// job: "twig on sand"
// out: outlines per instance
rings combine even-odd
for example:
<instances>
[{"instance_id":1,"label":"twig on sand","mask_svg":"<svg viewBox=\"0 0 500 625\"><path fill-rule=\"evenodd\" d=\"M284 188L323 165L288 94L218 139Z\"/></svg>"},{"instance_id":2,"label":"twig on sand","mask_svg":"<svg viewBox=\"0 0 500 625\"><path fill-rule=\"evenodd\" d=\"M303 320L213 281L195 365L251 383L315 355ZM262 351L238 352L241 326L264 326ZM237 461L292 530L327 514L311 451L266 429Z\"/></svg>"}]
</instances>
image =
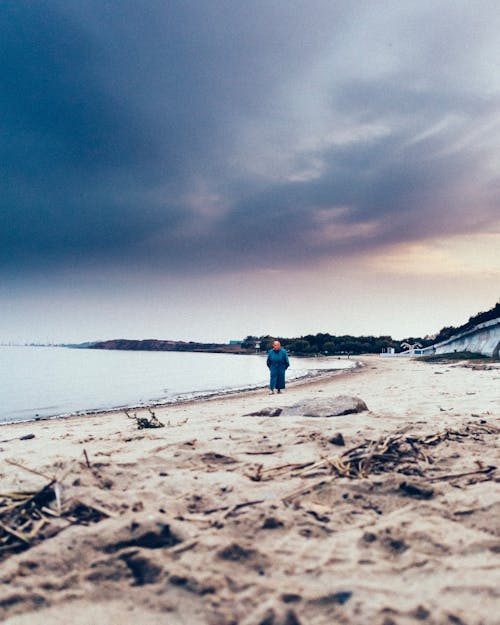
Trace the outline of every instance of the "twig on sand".
<instances>
[{"instance_id":1,"label":"twig on sand","mask_svg":"<svg viewBox=\"0 0 500 625\"><path fill-rule=\"evenodd\" d=\"M332 477L320 480L312 484L308 484L308 485L295 490L282 497L282 501L286 504L292 502L296 498L307 493L327 484L331 483L337 476Z\"/></svg>"},{"instance_id":2,"label":"twig on sand","mask_svg":"<svg viewBox=\"0 0 500 625\"><path fill-rule=\"evenodd\" d=\"M259 504L264 502L264 500L254 500L240 503L233 506L228 506L228 505L215 508L212 508L201 511L201 514L205 515L209 515L216 512L220 512L227 511L223 516L223 518L230 516L235 512L240 509L245 507ZM200 520L198 519L192 519L195 520ZM187 517L189 521L189 517Z\"/></svg>"},{"instance_id":3,"label":"twig on sand","mask_svg":"<svg viewBox=\"0 0 500 625\"><path fill-rule=\"evenodd\" d=\"M217 512L225 511L229 509L228 505L224 506L222 506L214 508L211 508L201 511L201 514L205 515L209 515L214 513ZM184 492L181 496L183 497L185 496Z\"/></svg>"},{"instance_id":4,"label":"twig on sand","mask_svg":"<svg viewBox=\"0 0 500 625\"><path fill-rule=\"evenodd\" d=\"M0 529L16 538L20 541L27 544L28 545L30 545L30 541L19 532L18 532L12 528L4 524L0 521Z\"/></svg>"},{"instance_id":5,"label":"twig on sand","mask_svg":"<svg viewBox=\"0 0 500 625\"><path fill-rule=\"evenodd\" d=\"M429 478L429 481L437 481L458 479L458 478L470 476L472 475L487 474L494 472L498 468L494 465L490 465L487 467L472 471L455 474L451 474L442 476L436 476Z\"/></svg>"},{"instance_id":6,"label":"twig on sand","mask_svg":"<svg viewBox=\"0 0 500 625\"><path fill-rule=\"evenodd\" d=\"M315 464L313 460L305 463L290 463L269 468L262 471L262 473L275 473L282 472L282 470L287 469L297 470L305 468Z\"/></svg>"},{"instance_id":7,"label":"twig on sand","mask_svg":"<svg viewBox=\"0 0 500 625\"><path fill-rule=\"evenodd\" d=\"M30 468L22 464L12 460L7 459L4 461L11 465L15 466L33 474L40 476L47 480L50 480L54 479L41 472Z\"/></svg>"},{"instance_id":8,"label":"twig on sand","mask_svg":"<svg viewBox=\"0 0 500 625\"><path fill-rule=\"evenodd\" d=\"M272 455L278 452L276 450L272 451L273 450L269 450L267 451L242 451L241 453L245 454L246 455Z\"/></svg>"},{"instance_id":9,"label":"twig on sand","mask_svg":"<svg viewBox=\"0 0 500 625\"><path fill-rule=\"evenodd\" d=\"M182 543L176 547L172 549L170 549L169 554L172 554L177 555L184 552L194 548L198 543L198 539L194 539L186 543Z\"/></svg>"},{"instance_id":10,"label":"twig on sand","mask_svg":"<svg viewBox=\"0 0 500 625\"><path fill-rule=\"evenodd\" d=\"M256 500L244 502L235 505L223 515L223 519L233 515L235 512L245 507L256 505L264 502L263 498L260 500Z\"/></svg>"},{"instance_id":11,"label":"twig on sand","mask_svg":"<svg viewBox=\"0 0 500 625\"><path fill-rule=\"evenodd\" d=\"M183 513L175 518L178 520L187 521L197 523L209 524L209 525L213 523L213 520L209 518L203 514L191 514ZM227 511L228 506L224 507Z\"/></svg>"},{"instance_id":12,"label":"twig on sand","mask_svg":"<svg viewBox=\"0 0 500 625\"><path fill-rule=\"evenodd\" d=\"M245 472L244 475L254 481L268 481L290 470L299 470L317 464L313 461L302 463L289 463L271 467L264 469L262 464L258 464L253 474ZM301 473L291 475L295 477Z\"/></svg>"},{"instance_id":13,"label":"twig on sand","mask_svg":"<svg viewBox=\"0 0 500 625\"><path fill-rule=\"evenodd\" d=\"M90 470L91 467L90 462L88 457L86 449L83 449L83 454L85 459L86 465Z\"/></svg>"}]
</instances>

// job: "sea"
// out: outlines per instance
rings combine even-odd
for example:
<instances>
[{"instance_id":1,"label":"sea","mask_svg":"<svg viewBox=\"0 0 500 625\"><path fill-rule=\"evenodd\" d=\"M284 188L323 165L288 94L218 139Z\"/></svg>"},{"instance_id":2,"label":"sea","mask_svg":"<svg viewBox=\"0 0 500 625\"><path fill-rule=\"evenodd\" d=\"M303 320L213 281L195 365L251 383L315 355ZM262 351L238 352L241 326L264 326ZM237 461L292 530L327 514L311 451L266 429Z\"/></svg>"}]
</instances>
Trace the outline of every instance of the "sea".
<instances>
[{"instance_id":1,"label":"sea","mask_svg":"<svg viewBox=\"0 0 500 625\"><path fill-rule=\"evenodd\" d=\"M268 371L263 354L246 355L181 352L164 352L101 350L46 346L0 346L0 424L41 419L171 403L256 388L265 387L268 383ZM287 372L287 381L316 375L322 371L350 368L354 365L352 361L330 357L318 358L290 358L291 365Z\"/></svg>"}]
</instances>

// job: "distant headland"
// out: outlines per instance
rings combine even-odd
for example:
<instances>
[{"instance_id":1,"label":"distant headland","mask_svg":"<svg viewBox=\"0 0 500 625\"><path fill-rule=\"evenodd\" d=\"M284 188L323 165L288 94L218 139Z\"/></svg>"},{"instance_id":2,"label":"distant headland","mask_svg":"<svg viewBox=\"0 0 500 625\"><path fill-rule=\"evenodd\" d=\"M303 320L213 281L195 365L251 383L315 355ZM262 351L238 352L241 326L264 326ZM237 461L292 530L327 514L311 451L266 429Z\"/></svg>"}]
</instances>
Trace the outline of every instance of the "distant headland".
<instances>
[{"instance_id":1,"label":"distant headland","mask_svg":"<svg viewBox=\"0 0 500 625\"><path fill-rule=\"evenodd\" d=\"M242 341L234 341L227 344L178 341L170 340L148 339L141 340L127 339L115 339L74 346L94 349L117 350L151 351L201 352L214 353L226 353L235 354L242 353L246 354L255 352L255 349L242 346Z\"/></svg>"}]
</instances>

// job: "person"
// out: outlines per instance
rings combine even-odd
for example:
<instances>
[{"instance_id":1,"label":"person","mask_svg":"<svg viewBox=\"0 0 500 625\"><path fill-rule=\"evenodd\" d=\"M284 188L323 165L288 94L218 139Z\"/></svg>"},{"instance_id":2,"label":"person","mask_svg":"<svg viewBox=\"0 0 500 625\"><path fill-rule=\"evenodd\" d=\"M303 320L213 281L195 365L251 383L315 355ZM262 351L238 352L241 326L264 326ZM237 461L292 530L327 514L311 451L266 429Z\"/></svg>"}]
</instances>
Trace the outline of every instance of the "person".
<instances>
[{"instance_id":1,"label":"person","mask_svg":"<svg viewBox=\"0 0 500 625\"><path fill-rule=\"evenodd\" d=\"M277 340L273 342L273 348L268 351L267 364L270 371L270 394L274 394L275 388L279 394L285 387L285 371L290 365L288 356L286 350L281 347L281 343Z\"/></svg>"}]
</instances>

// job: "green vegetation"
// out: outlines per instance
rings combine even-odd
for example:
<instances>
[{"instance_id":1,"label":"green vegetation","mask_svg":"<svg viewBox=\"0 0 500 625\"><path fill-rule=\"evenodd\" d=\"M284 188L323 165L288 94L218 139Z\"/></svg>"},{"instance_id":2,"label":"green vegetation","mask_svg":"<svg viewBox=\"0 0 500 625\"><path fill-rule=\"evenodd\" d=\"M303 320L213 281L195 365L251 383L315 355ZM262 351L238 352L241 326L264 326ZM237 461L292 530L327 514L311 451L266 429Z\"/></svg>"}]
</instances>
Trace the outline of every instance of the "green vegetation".
<instances>
[{"instance_id":1,"label":"green vegetation","mask_svg":"<svg viewBox=\"0 0 500 625\"><path fill-rule=\"evenodd\" d=\"M281 343L283 347L292 354L308 356L321 354L326 355L337 355L371 353L379 353L384 349L392 347L400 351L400 342L393 339L389 336L376 337L372 336L366 336L356 337L349 335L337 336L326 333L319 333L315 335L309 335L293 338L276 337ZM260 342L260 351L265 351L271 348L274 337L268 335L260 337L247 336L242 343L242 349L255 349L256 344Z\"/></svg>"},{"instance_id":2,"label":"green vegetation","mask_svg":"<svg viewBox=\"0 0 500 625\"><path fill-rule=\"evenodd\" d=\"M491 359L489 357L480 353L466 352L450 352L452 353L438 354L428 355L419 357L420 361L437 364L445 364L450 362L468 360L466 361L489 360Z\"/></svg>"}]
</instances>

